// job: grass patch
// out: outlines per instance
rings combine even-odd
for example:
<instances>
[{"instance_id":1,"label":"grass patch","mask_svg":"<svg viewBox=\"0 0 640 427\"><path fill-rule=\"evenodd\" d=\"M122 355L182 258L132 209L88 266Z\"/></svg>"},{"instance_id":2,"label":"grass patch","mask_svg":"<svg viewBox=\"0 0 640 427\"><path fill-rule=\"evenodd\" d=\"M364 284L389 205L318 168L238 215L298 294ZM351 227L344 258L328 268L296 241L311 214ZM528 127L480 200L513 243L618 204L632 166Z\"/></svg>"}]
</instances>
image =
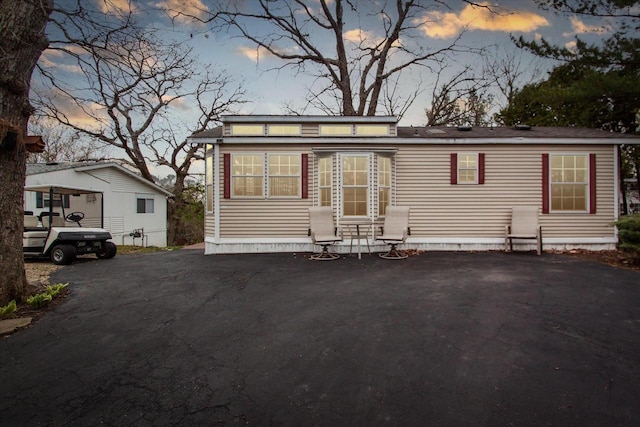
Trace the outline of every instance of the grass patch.
<instances>
[{"instance_id":1,"label":"grass patch","mask_svg":"<svg viewBox=\"0 0 640 427\"><path fill-rule=\"evenodd\" d=\"M121 255L143 253L152 253L170 250L174 250L182 248L180 246L170 246L165 248L153 246L141 247L143 246L125 245L117 245L117 255Z\"/></svg>"}]
</instances>

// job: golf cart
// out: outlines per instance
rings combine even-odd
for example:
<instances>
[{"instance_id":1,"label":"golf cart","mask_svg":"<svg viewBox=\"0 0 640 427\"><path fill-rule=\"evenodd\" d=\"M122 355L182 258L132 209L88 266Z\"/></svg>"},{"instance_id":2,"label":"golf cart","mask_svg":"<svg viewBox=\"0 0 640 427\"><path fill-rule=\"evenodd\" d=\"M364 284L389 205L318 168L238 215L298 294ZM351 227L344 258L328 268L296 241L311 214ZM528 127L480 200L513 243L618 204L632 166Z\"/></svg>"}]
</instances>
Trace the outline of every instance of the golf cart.
<instances>
[{"instance_id":1,"label":"golf cart","mask_svg":"<svg viewBox=\"0 0 640 427\"><path fill-rule=\"evenodd\" d=\"M117 246L111 241L112 235L104 229L103 216L102 193L98 191L64 187L36 186L27 186L24 191L41 193L43 211L36 215L31 211L25 211L23 238L23 252L25 257L50 257L55 264L64 265L72 263L78 255L93 253L100 259L108 259L116 256ZM85 218L85 213L80 211L65 213L65 205L72 196L77 197L83 195L92 195L93 210L100 210L89 220L100 227L84 227L81 223ZM97 194L100 194L100 203L97 207ZM44 195L49 195L46 200Z\"/></svg>"}]
</instances>

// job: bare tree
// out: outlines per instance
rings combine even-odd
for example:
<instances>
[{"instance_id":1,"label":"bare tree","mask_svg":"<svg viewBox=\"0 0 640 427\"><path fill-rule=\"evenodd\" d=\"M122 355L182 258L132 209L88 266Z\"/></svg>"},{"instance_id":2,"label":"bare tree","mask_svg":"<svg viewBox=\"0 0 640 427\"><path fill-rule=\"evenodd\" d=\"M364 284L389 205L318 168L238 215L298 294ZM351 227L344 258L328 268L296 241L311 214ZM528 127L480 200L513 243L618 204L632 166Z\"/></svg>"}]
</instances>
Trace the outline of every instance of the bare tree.
<instances>
[{"instance_id":1,"label":"bare tree","mask_svg":"<svg viewBox=\"0 0 640 427\"><path fill-rule=\"evenodd\" d=\"M78 131L71 130L57 122L41 116L33 115L28 126L29 134L41 136L46 143L46 147L42 153L29 153L27 161L31 163L67 162L90 161L103 160L108 158L108 151L106 146L99 144L96 140L85 137Z\"/></svg>"},{"instance_id":2,"label":"bare tree","mask_svg":"<svg viewBox=\"0 0 640 427\"><path fill-rule=\"evenodd\" d=\"M166 166L175 174L174 195L169 204L169 242L173 241L177 220L170 215L181 205L185 179L194 160L202 159L198 146L188 144L185 138L176 136L187 131L202 131L224 113L233 111L234 106L244 102L244 92L223 69L215 73L211 66L202 65L193 58L192 50L179 43L160 41L153 32L138 28L128 14L112 24L113 30L105 31L101 20L95 18L96 11L87 11L78 5L75 14L54 15L53 23L60 29L61 39L52 39L50 50L73 60L74 73L69 79L44 67L39 68L42 84L45 89L39 93L37 104L42 113L72 130L123 151L126 155L125 162L140 172L145 179L153 182L152 165ZM173 126L177 110L197 108L196 121L177 130ZM81 27L72 34L68 29ZM93 22L100 23L88 31Z\"/></svg>"},{"instance_id":3,"label":"bare tree","mask_svg":"<svg viewBox=\"0 0 640 427\"><path fill-rule=\"evenodd\" d=\"M52 2L48 0L2 0L0 4L0 189L0 215L1 219L0 227L0 306L15 298L21 298L25 295L26 281L22 249L23 213L23 196L27 154L24 142L28 120L33 110L29 102L30 82L34 67L41 53L47 47L47 40L44 33L47 18L51 12Z\"/></svg>"},{"instance_id":4,"label":"bare tree","mask_svg":"<svg viewBox=\"0 0 640 427\"><path fill-rule=\"evenodd\" d=\"M496 50L493 55L488 55L484 56L484 75L491 80L502 100L497 107L500 109L505 108L512 103L514 96L519 89L543 77L542 68L540 63L537 59L526 60L523 56L522 52L512 51L509 52Z\"/></svg>"},{"instance_id":5,"label":"bare tree","mask_svg":"<svg viewBox=\"0 0 640 427\"><path fill-rule=\"evenodd\" d=\"M442 67L436 74L436 79L432 89L430 106L425 111L428 126L464 125L479 126L486 125L489 120L488 114L494 97L488 91L492 83L483 76L474 75L472 66L467 66L445 78L447 74L447 67Z\"/></svg>"},{"instance_id":6,"label":"bare tree","mask_svg":"<svg viewBox=\"0 0 640 427\"><path fill-rule=\"evenodd\" d=\"M374 115L379 111L385 87L393 76L414 66L430 67L442 63L448 55L471 49L460 46L460 35L451 42L432 48L425 46L423 34L424 27L430 24L428 11L438 7L447 7L440 1L398 0L381 4L375 1L319 0L314 2L301 0L259 0L255 2L220 2L218 7L211 10L208 22L222 25L253 43L258 51L277 57L285 63L276 69L293 67L295 71L316 77L316 84L310 91L308 102L315 102L317 108L333 114L350 115ZM378 23L380 28L348 31L344 22L366 20ZM464 2L479 7L487 7L468 1ZM387 95L394 92L389 89Z\"/></svg>"}]
</instances>

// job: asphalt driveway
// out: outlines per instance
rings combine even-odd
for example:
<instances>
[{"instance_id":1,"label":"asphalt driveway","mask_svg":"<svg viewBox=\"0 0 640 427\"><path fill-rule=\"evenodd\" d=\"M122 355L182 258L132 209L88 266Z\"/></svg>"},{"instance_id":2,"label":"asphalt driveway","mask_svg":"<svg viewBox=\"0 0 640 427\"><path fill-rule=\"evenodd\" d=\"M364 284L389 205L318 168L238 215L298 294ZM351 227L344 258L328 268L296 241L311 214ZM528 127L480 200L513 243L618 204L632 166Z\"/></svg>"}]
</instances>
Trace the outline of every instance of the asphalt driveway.
<instances>
[{"instance_id":1,"label":"asphalt driveway","mask_svg":"<svg viewBox=\"0 0 640 427\"><path fill-rule=\"evenodd\" d=\"M640 274L555 254L453 253L427 253L401 261L387 261L367 256L330 262L311 262L302 255L282 254L226 256L203 256L201 251L184 250L162 253L119 256L112 260L80 262L57 271L51 279L70 283L71 297L31 328L0 340L0 425L324 425L542 426L628 426L640 424Z\"/></svg>"}]
</instances>

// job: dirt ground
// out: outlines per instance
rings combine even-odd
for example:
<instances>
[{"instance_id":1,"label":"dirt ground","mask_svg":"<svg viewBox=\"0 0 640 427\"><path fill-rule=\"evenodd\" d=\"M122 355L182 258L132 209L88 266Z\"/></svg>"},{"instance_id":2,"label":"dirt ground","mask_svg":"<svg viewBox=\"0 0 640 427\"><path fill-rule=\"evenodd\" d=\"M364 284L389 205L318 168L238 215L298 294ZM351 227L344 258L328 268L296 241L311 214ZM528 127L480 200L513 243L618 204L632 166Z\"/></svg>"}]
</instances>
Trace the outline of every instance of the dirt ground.
<instances>
[{"instance_id":1,"label":"dirt ground","mask_svg":"<svg viewBox=\"0 0 640 427\"><path fill-rule=\"evenodd\" d=\"M47 260L25 260L25 271L28 283L33 286L41 287L49 284L49 278L52 273L60 268L60 267Z\"/></svg>"}]
</instances>

